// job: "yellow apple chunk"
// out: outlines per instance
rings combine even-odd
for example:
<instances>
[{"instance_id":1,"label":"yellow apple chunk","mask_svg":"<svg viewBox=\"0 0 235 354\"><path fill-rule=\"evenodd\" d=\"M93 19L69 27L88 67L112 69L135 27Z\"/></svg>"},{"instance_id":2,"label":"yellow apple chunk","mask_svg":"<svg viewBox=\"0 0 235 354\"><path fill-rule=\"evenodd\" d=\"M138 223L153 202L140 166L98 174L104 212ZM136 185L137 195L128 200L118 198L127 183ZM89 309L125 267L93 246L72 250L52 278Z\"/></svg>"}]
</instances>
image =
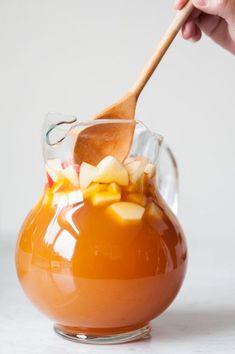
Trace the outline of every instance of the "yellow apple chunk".
<instances>
[{"instance_id":1,"label":"yellow apple chunk","mask_svg":"<svg viewBox=\"0 0 235 354\"><path fill-rule=\"evenodd\" d=\"M63 176L74 186L77 187L79 186L79 182L77 173L73 166L69 166L65 168L62 172Z\"/></svg>"},{"instance_id":2,"label":"yellow apple chunk","mask_svg":"<svg viewBox=\"0 0 235 354\"><path fill-rule=\"evenodd\" d=\"M84 189L88 187L95 179L97 177L98 171L97 167L94 166L85 162L83 162L80 167L79 176L79 180L81 189Z\"/></svg>"},{"instance_id":3,"label":"yellow apple chunk","mask_svg":"<svg viewBox=\"0 0 235 354\"><path fill-rule=\"evenodd\" d=\"M111 156L108 156L101 160L97 166L98 170L98 174L94 180L95 182L106 183L110 183L115 182L120 185L124 186L128 185L129 181L128 173L126 169L122 164L122 163L115 158Z\"/></svg>"},{"instance_id":4,"label":"yellow apple chunk","mask_svg":"<svg viewBox=\"0 0 235 354\"><path fill-rule=\"evenodd\" d=\"M145 211L145 208L135 203L127 202L119 202L113 204L108 207L108 212L120 222L128 223L129 222L140 222Z\"/></svg>"},{"instance_id":5,"label":"yellow apple chunk","mask_svg":"<svg viewBox=\"0 0 235 354\"><path fill-rule=\"evenodd\" d=\"M83 195L84 199L87 199L91 197L96 193L100 191L100 187L99 183L91 183L88 187L82 190Z\"/></svg>"},{"instance_id":6,"label":"yellow apple chunk","mask_svg":"<svg viewBox=\"0 0 235 354\"><path fill-rule=\"evenodd\" d=\"M97 193L92 196L91 201L94 206L104 206L115 202L120 201L121 197L121 194L119 193L112 193L103 191Z\"/></svg>"},{"instance_id":7,"label":"yellow apple chunk","mask_svg":"<svg viewBox=\"0 0 235 354\"><path fill-rule=\"evenodd\" d=\"M60 171L63 169L61 160L59 159L48 159L46 164L47 166L55 171L59 172Z\"/></svg>"},{"instance_id":8,"label":"yellow apple chunk","mask_svg":"<svg viewBox=\"0 0 235 354\"><path fill-rule=\"evenodd\" d=\"M46 164L46 170L48 174L55 183L61 176L61 173L63 169L62 164L60 159L49 159Z\"/></svg>"},{"instance_id":9,"label":"yellow apple chunk","mask_svg":"<svg viewBox=\"0 0 235 354\"><path fill-rule=\"evenodd\" d=\"M144 172L144 171L146 164L142 161L134 161L126 165L126 168L129 174L130 180L134 185L138 180L139 180L141 176Z\"/></svg>"},{"instance_id":10,"label":"yellow apple chunk","mask_svg":"<svg viewBox=\"0 0 235 354\"><path fill-rule=\"evenodd\" d=\"M112 183L107 186L107 190L112 193L121 193L121 189L119 185L116 183L114 182Z\"/></svg>"}]
</instances>

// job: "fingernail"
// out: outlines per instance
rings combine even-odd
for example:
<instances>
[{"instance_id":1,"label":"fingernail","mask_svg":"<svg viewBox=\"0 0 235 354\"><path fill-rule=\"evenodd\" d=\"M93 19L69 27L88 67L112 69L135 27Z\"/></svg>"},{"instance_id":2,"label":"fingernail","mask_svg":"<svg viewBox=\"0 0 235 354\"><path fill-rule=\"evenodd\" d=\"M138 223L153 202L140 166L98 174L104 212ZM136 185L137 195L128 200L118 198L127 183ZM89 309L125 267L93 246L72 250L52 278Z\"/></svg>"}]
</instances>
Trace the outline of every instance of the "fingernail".
<instances>
[{"instance_id":1,"label":"fingernail","mask_svg":"<svg viewBox=\"0 0 235 354\"><path fill-rule=\"evenodd\" d=\"M194 4L199 6L200 7L204 7L208 5L208 0L194 0L193 2Z\"/></svg>"}]
</instances>

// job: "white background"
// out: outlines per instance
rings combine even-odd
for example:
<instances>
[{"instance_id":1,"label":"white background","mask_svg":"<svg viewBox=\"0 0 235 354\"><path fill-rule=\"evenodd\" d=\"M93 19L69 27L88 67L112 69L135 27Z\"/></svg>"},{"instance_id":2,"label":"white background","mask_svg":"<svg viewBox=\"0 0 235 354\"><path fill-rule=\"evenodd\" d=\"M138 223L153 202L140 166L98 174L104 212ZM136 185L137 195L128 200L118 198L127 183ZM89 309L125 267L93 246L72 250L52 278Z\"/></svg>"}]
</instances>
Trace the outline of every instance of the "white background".
<instances>
[{"instance_id":1,"label":"white background","mask_svg":"<svg viewBox=\"0 0 235 354\"><path fill-rule=\"evenodd\" d=\"M158 41L173 17L172 0L39 0L0 0L0 138L1 167L0 224L1 237L7 242L14 243L20 226L25 216L41 194L43 185L43 164L41 146L41 128L46 112L51 111L73 114L84 120L118 99L130 88L145 63L154 50ZM229 304L226 294L234 295L234 267L233 252L235 233L234 211L235 189L235 138L235 57L220 48L206 38L197 44L187 43L178 36L143 93L138 104L137 117L142 120L152 129L162 134L173 149L179 164L181 181L180 216L189 243L190 257L188 276L181 296L192 294L195 284L199 284L197 266L207 278L203 279L205 287L213 273L215 282L230 276L223 289L220 306ZM208 294L208 302L217 295L212 290L211 299ZM234 307L232 299L227 311ZM199 303L204 300L202 290Z\"/></svg>"},{"instance_id":2,"label":"white background","mask_svg":"<svg viewBox=\"0 0 235 354\"><path fill-rule=\"evenodd\" d=\"M157 43L173 16L172 0L127 0L82 0L0 0L0 68L1 172L0 224L4 237L15 237L25 215L37 200L42 190L43 176L43 165L41 147L41 127L46 112L55 111L77 115L81 119L87 119L95 113L120 98L131 86L145 63L154 50ZM176 154L181 174L181 216L188 238L217 237L227 238L235 236L235 225L233 221L235 192L235 164L234 160L235 144L235 58L205 38L198 44L187 43L179 37L172 46L140 98L137 111L137 117L147 123L149 127L163 135Z\"/></svg>"}]
</instances>

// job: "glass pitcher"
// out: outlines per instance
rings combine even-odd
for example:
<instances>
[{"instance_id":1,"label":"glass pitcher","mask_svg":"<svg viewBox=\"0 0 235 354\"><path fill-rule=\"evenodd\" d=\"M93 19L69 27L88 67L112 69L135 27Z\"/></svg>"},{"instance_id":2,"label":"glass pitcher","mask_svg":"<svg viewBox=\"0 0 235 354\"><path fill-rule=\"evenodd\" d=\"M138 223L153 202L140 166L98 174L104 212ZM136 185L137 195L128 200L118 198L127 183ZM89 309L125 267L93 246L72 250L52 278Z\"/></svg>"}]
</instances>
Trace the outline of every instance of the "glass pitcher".
<instances>
[{"instance_id":1,"label":"glass pitcher","mask_svg":"<svg viewBox=\"0 0 235 354\"><path fill-rule=\"evenodd\" d=\"M32 302L55 323L54 327L56 332L66 338L79 342L99 344L110 344L128 342L148 336L151 330L150 322L167 308L178 293L185 275L187 260L187 249L184 234L176 216L178 176L176 162L169 148L164 144L161 136L150 131L142 122L125 120L99 120L79 123L76 118L57 114L48 114L43 130L43 145L46 181L42 197L26 218L20 232L16 250L16 266L19 279L24 290ZM74 158L74 147L80 132L97 124L101 127L105 124L117 124L128 127L134 124L134 135L129 153L122 162L112 155L112 148L109 156L101 156L97 165L90 165L87 161L77 164ZM111 140L104 143L112 145Z\"/></svg>"}]
</instances>

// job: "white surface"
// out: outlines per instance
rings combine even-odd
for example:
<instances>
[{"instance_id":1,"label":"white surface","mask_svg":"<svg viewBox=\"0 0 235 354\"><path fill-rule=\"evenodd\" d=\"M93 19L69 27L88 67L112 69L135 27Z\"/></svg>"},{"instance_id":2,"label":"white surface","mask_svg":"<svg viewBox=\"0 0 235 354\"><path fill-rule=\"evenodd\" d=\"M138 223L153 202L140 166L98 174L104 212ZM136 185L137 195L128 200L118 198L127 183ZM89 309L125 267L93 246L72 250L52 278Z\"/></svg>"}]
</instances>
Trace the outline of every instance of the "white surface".
<instances>
[{"instance_id":1,"label":"white surface","mask_svg":"<svg viewBox=\"0 0 235 354\"><path fill-rule=\"evenodd\" d=\"M1 317L0 326L0 354L70 354L74 353L95 354L115 353L120 354L136 353L163 354L226 354L235 353L235 262L234 257L235 241L226 242L222 239L212 239L210 243L202 238L196 242L190 242L190 250L189 267L186 279L182 289L173 305L161 316L153 322L152 338L148 340L113 346L94 346L74 343L58 337L52 329L52 323L32 306L21 290L16 277L14 266L14 255L13 248L6 245L2 248L0 254L2 273L0 280L1 293L0 308Z\"/></svg>"}]
</instances>

